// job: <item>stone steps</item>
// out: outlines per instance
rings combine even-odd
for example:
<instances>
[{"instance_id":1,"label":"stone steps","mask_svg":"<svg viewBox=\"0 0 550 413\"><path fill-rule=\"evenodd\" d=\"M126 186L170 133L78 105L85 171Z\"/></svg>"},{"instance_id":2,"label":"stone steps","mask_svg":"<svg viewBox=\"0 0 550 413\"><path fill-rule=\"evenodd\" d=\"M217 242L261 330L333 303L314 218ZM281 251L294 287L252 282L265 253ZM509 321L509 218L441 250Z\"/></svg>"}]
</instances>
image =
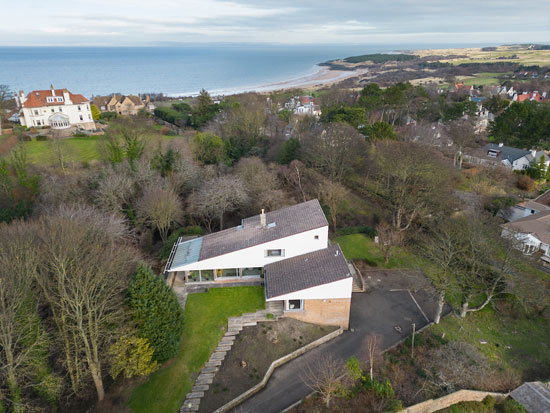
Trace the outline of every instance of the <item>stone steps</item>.
<instances>
[{"instance_id":1,"label":"stone steps","mask_svg":"<svg viewBox=\"0 0 550 413\"><path fill-rule=\"evenodd\" d=\"M215 376L227 354L231 349L236 339L236 337L245 326L255 326L258 322L267 321L267 314L273 314L275 318L279 317L283 315L283 306L281 302L276 303L267 303L265 310L260 310L254 313L246 313L239 317L232 317L228 319L228 330L220 340L217 347L208 360L200 372L190 393L186 394L186 399L179 412L194 412L199 410L200 401L213 382Z\"/></svg>"}]
</instances>

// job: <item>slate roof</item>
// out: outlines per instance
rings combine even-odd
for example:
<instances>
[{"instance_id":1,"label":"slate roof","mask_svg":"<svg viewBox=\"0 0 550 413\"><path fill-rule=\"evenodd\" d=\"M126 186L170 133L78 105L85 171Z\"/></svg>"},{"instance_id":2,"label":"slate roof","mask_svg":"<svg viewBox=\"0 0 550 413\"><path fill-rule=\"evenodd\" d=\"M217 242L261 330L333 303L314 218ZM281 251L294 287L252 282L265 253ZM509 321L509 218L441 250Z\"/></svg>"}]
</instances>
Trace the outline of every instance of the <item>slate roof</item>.
<instances>
[{"instance_id":1,"label":"slate roof","mask_svg":"<svg viewBox=\"0 0 550 413\"><path fill-rule=\"evenodd\" d=\"M502 226L511 231L519 233L530 234L534 236L545 244L550 244L550 210L547 210L507 223Z\"/></svg>"},{"instance_id":2,"label":"slate roof","mask_svg":"<svg viewBox=\"0 0 550 413\"><path fill-rule=\"evenodd\" d=\"M317 199L266 213L266 228L262 228L260 222L260 215L253 216L242 220L242 225L203 236L198 261L204 260L268 242L294 235L311 230L328 226L328 222ZM191 263L184 260L184 264L180 264L178 260L174 260L170 269ZM183 244L177 246L176 255Z\"/></svg>"},{"instance_id":3,"label":"slate roof","mask_svg":"<svg viewBox=\"0 0 550 413\"><path fill-rule=\"evenodd\" d=\"M530 413L545 413L550 412L550 390L544 386L541 382L527 382L511 392L510 396L519 403Z\"/></svg>"},{"instance_id":4,"label":"slate roof","mask_svg":"<svg viewBox=\"0 0 550 413\"><path fill-rule=\"evenodd\" d=\"M489 158L492 159L497 159L501 161L507 160L511 163L527 155L531 155L531 151L515 148L507 146L499 146L499 144L489 143L481 148L481 149L486 157L489 150L494 150L499 152L496 158Z\"/></svg>"},{"instance_id":5,"label":"slate roof","mask_svg":"<svg viewBox=\"0 0 550 413\"><path fill-rule=\"evenodd\" d=\"M264 269L265 289L266 299L272 298L345 279L352 276L344 256L338 244L333 244L327 248L305 254L266 265Z\"/></svg>"},{"instance_id":6,"label":"slate roof","mask_svg":"<svg viewBox=\"0 0 550 413\"><path fill-rule=\"evenodd\" d=\"M262 228L260 224L260 215L253 216L242 220L242 225L204 236L199 260L203 260L243 249L325 226L329 225L317 199L309 201L274 211L266 213L267 228Z\"/></svg>"},{"instance_id":7,"label":"slate roof","mask_svg":"<svg viewBox=\"0 0 550 413\"><path fill-rule=\"evenodd\" d=\"M547 190L547 191L537 197L534 201L538 203L539 204L545 205L550 207L550 190Z\"/></svg>"}]
</instances>

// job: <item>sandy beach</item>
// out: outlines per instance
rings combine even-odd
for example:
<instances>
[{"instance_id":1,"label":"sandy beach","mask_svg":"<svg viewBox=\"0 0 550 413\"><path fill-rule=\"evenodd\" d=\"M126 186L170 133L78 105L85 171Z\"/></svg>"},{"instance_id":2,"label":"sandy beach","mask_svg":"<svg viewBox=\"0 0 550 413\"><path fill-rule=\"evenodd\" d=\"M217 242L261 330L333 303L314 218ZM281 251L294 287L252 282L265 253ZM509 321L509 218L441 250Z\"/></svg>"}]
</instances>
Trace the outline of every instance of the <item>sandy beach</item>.
<instances>
[{"instance_id":1,"label":"sandy beach","mask_svg":"<svg viewBox=\"0 0 550 413\"><path fill-rule=\"evenodd\" d=\"M330 85L341 81L345 79L361 75L367 72L367 69L360 69L352 71L331 70L327 67L320 67L317 73L290 80L269 84L249 89L250 91L259 92L268 92L298 88L317 88Z\"/></svg>"}]
</instances>

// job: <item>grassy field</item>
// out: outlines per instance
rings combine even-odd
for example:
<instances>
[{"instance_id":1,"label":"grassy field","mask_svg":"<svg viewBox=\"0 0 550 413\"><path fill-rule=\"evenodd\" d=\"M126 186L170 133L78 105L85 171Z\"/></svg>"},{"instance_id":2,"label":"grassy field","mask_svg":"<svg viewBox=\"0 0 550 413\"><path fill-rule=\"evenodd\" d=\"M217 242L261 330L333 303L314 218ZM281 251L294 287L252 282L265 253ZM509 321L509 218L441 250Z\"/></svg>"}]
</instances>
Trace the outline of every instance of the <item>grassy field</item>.
<instances>
[{"instance_id":1,"label":"grassy field","mask_svg":"<svg viewBox=\"0 0 550 413\"><path fill-rule=\"evenodd\" d=\"M213 288L206 293L190 294L187 301L185 312L185 325L180 344L179 353L160 370L156 372L144 383L133 390L128 405L136 413L166 413L178 411L182 404L185 396L190 390L193 384L192 379L193 374L197 373L208 359L226 330L228 317L237 316L247 312L252 312L265 307L264 291L262 287L253 287Z\"/></svg>"},{"instance_id":2,"label":"grassy field","mask_svg":"<svg viewBox=\"0 0 550 413\"><path fill-rule=\"evenodd\" d=\"M511 72L507 73L497 73L486 72L482 73L478 73L473 77L466 77L462 79L466 85L484 86L489 85L499 85L501 82L499 78L508 74L511 74Z\"/></svg>"},{"instance_id":3,"label":"grassy field","mask_svg":"<svg viewBox=\"0 0 550 413\"><path fill-rule=\"evenodd\" d=\"M433 331L438 334L445 334L446 339L452 341L465 341L479 349L491 362L503 364L520 372L523 380L532 380L536 378L541 378L540 372L550 373L550 329L546 320L541 317L528 318L517 314L509 315L503 315L496 312L491 306L487 306L484 310L469 314L464 320L454 316L449 316L443 319L441 323L432 327Z\"/></svg>"}]
</instances>

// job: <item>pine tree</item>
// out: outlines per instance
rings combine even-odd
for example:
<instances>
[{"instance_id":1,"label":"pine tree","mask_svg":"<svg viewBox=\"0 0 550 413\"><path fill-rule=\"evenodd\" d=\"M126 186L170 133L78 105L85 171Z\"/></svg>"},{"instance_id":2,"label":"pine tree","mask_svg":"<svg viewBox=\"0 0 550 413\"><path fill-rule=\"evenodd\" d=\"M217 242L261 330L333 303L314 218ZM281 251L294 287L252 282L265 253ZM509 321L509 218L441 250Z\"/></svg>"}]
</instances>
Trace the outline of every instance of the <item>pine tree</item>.
<instances>
[{"instance_id":1,"label":"pine tree","mask_svg":"<svg viewBox=\"0 0 550 413\"><path fill-rule=\"evenodd\" d=\"M132 279L128 290L127 303L138 325L138 336L146 339L154 350L154 359L161 363L171 358L177 353L183 328L184 319L183 310L179 304L176 296L161 278L155 276L150 267L142 264L138 268Z\"/></svg>"}]
</instances>

